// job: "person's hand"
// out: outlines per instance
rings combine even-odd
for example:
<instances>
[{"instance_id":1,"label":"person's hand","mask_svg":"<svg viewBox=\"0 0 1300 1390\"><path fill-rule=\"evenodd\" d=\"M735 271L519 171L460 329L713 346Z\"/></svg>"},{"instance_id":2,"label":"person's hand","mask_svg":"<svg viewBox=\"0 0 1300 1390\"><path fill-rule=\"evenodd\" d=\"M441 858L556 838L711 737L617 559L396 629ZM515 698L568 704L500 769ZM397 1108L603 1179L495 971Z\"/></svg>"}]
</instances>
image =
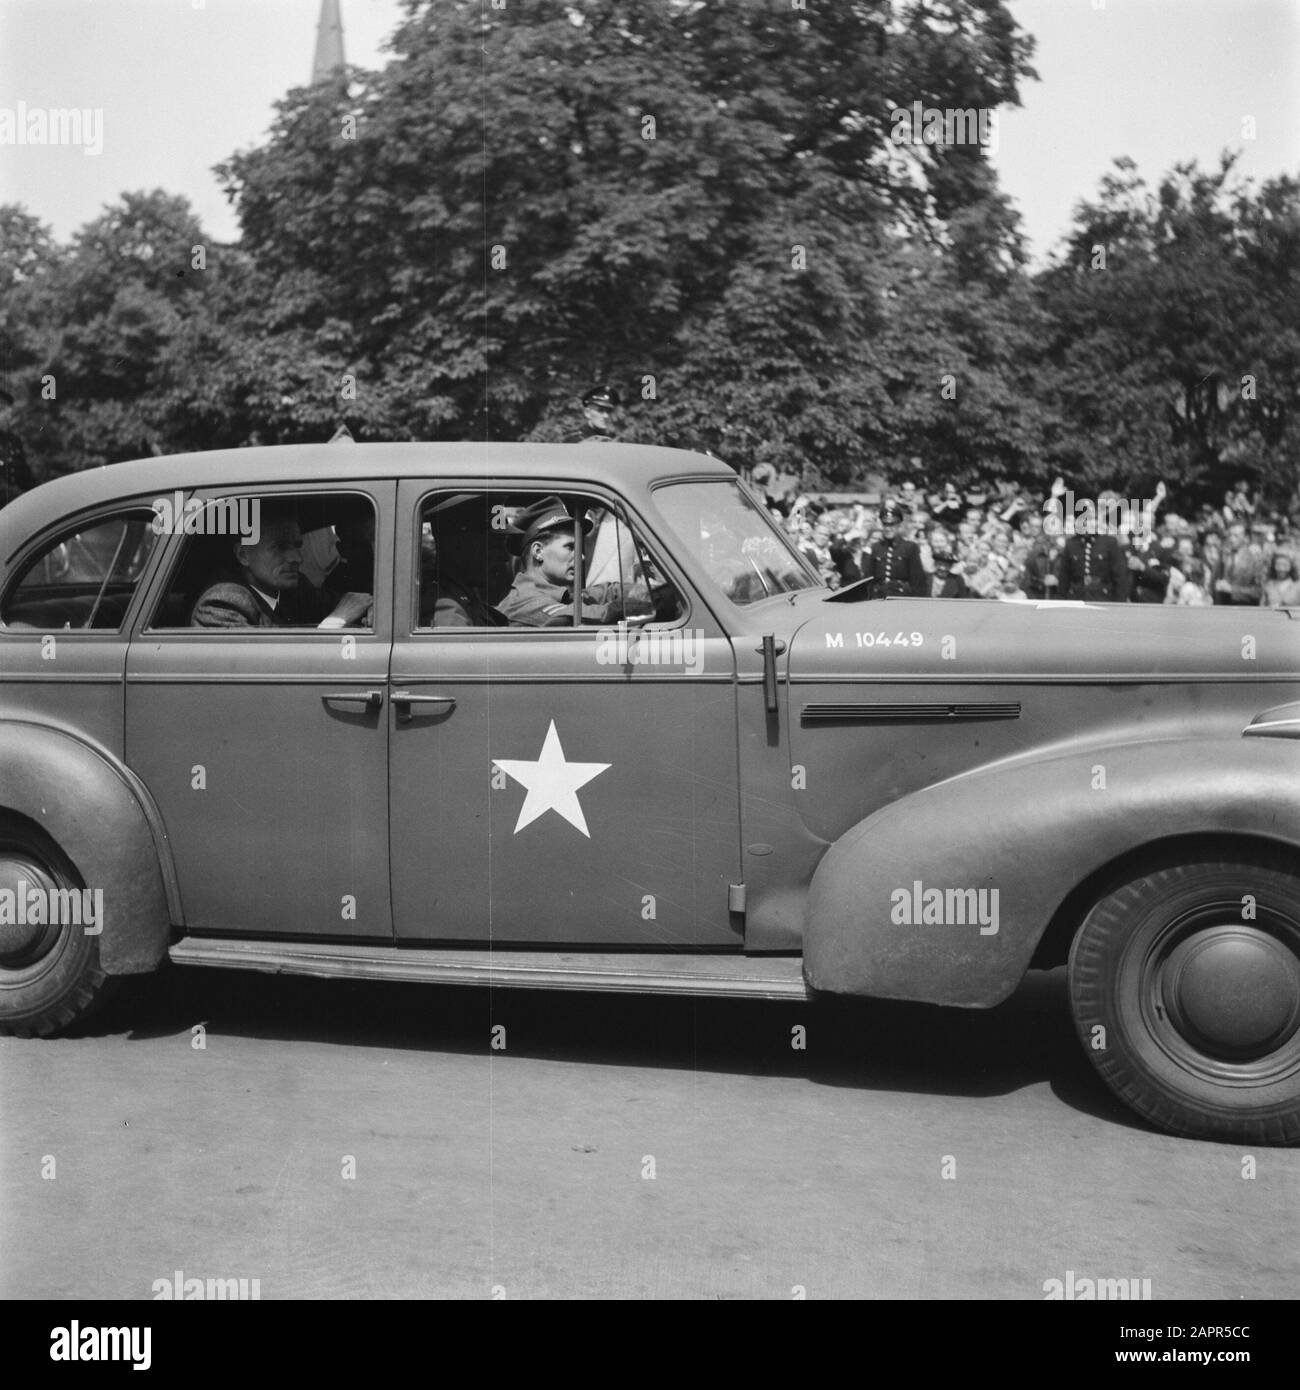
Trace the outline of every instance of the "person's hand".
<instances>
[{"instance_id":1,"label":"person's hand","mask_svg":"<svg viewBox=\"0 0 1300 1390\"><path fill-rule=\"evenodd\" d=\"M1043 582L1045 587L1050 588L1058 587L1059 582L1058 578L1054 575L1049 574L1044 577Z\"/></svg>"},{"instance_id":2,"label":"person's hand","mask_svg":"<svg viewBox=\"0 0 1300 1390\"><path fill-rule=\"evenodd\" d=\"M1167 494L1166 484L1161 480L1157 485L1154 496L1157 502L1163 501Z\"/></svg>"},{"instance_id":3,"label":"person's hand","mask_svg":"<svg viewBox=\"0 0 1300 1390\"><path fill-rule=\"evenodd\" d=\"M1061 496L1066 490L1063 477L1058 476L1054 481L1051 487L1051 495L1053 498Z\"/></svg>"},{"instance_id":4,"label":"person's hand","mask_svg":"<svg viewBox=\"0 0 1300 1390\"><path fill-rule=\"evenodd\" d=\"M333 628L369 625L369 617L373 604L373 597L369 594L350 592L343 595L334 609L319 626Z\"/></svg>"}]
</instances>

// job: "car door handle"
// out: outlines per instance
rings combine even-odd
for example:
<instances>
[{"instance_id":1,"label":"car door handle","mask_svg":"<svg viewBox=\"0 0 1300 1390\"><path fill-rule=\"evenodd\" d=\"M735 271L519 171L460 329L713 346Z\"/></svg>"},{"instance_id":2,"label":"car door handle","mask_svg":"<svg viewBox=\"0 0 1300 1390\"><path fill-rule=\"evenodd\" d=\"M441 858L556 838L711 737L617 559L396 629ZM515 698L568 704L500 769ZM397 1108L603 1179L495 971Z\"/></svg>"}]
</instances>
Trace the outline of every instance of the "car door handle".
<instances>
[{"instance_id":1,"label":"car door handle","mask_svg":"<svg viewBox=\"0 0 1300 1390\"><path fill-rule=\"evenodd\" d=\"M457 703L454 697L441 695L414 695L405 690L397 690L392 692L391 698L396 710L397 720L404 722L412 718L411 705L416 704L442 706L452 711Z\"/></svg>"},{"instance_id":2,"label":"car door handle","mask_svg":"<svg viewBox=\"0 0 1300 1390\"><path fill-rule=\"evenodd\" d=\"M320 695L323 702L346 702L363 704L367 710L377 710L382 706L383 698L383 692L377 689L363 691L331 692Z\"/></svg>"}]
</instances>

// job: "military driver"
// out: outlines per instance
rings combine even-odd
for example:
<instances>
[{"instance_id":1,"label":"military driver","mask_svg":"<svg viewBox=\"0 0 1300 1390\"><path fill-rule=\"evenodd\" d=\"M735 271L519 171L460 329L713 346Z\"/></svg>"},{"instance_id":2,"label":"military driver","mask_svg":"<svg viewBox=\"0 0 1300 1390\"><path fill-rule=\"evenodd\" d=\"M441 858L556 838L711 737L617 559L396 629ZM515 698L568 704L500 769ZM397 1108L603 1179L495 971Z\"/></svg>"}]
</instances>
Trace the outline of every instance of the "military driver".
<instances>
[{"instance_id":1,"label":"military driver","mask_svg":"<svg viewBox=\"0 0 1300 1390\"><path fill-rule=\"evenodd\" d=\"M496 608L512 626L549 627L573 625L575 607L572 589L575 571L575 522L560 499L552 495L519 512L506 535L507 548L521 566L510 590ZM629 590L625 601L621 585L614 583L583 591L580 622L587 624L613 623L637 606L636 585ZM644 591L640 608L648 607L648 591ZM591 530L591 522L582 520L584 535Z\"/></svg>"}]
</instances>

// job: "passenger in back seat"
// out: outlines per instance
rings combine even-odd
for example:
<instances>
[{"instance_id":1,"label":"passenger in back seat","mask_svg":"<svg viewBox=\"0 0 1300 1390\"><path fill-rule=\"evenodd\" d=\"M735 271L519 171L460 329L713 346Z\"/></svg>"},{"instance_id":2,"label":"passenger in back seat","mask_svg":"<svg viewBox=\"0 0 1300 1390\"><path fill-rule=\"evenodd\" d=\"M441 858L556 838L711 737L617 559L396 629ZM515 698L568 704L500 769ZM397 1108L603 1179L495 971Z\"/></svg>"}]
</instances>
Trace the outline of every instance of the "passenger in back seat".
<instances>
[{"instance_id":1,"label":"passenger in back seat","mask_svg":"<svg viewBox=\"0 0 1300 1390\"><path fill-rule=\"evenodd\" d=\"M256 544L239 538L232 543L233 570L209 584L196 603L190 620L193 626L220 628L243 627L284 627L301 625L285 601L297 587L303 554L301 533L294 513L266 506L262 507L260 533ZM343 627L363 625L373 604L371 594L347 593L318 627Z\"/></svg>"}]
</instances>

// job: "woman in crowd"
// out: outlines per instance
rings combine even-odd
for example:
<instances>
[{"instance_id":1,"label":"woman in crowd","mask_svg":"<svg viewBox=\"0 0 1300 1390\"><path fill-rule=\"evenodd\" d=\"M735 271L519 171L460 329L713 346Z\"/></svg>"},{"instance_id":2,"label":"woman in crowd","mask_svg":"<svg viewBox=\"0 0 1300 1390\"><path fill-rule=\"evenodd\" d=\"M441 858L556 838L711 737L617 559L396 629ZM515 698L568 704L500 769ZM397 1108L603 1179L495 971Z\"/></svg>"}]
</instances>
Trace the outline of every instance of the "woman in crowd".
<instances>
[{"instance_id":1,"label":"woman in crowd","mask_svg":"<svg viewBox=\"0 0 1300 1390\"><path fill-rule=\"evenodd\" d=\"M1280 550L1272 556L1264 583L1260 606L1275 608L1300 606L1300 571L1293 556Z\"/></svg>"}]
</instances>

